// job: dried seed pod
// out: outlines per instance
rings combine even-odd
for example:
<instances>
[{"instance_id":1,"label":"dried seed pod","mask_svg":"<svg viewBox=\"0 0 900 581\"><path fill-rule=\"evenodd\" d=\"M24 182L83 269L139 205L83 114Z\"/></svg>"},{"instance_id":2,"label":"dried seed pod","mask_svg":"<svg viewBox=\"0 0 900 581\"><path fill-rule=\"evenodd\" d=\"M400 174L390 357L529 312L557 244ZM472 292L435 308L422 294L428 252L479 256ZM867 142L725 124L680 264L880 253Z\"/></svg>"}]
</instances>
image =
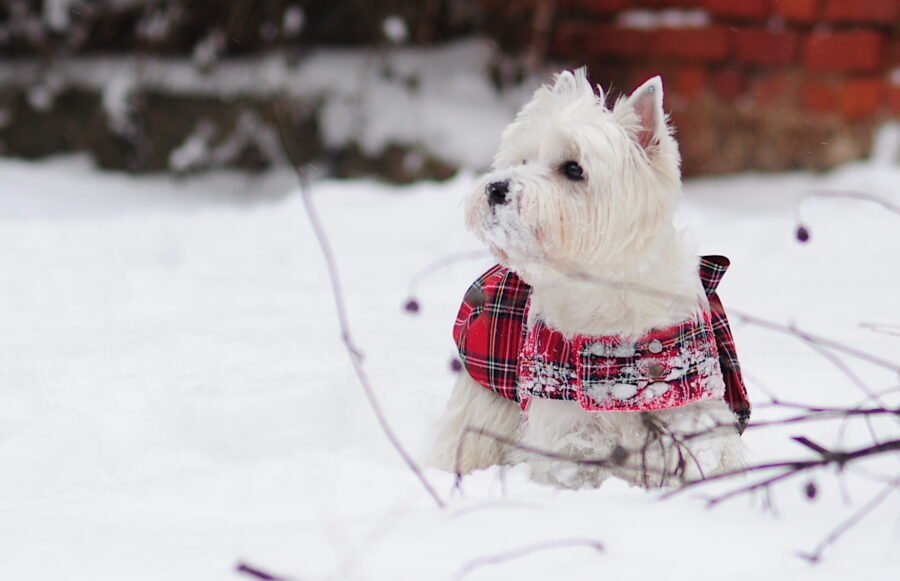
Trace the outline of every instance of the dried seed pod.
<instances>
[{"instance_id":1,"label":"dried seed pod","mask_svg":"<svg viewBox=\"0 0 900 581\"><path fill-rule=\"evenodd\" d=\"M817 486L814 481L810 481L806 483L804 489L804 493L807 499L811 500L815 499L818 493Z\"/></svg>"}]
</instances>

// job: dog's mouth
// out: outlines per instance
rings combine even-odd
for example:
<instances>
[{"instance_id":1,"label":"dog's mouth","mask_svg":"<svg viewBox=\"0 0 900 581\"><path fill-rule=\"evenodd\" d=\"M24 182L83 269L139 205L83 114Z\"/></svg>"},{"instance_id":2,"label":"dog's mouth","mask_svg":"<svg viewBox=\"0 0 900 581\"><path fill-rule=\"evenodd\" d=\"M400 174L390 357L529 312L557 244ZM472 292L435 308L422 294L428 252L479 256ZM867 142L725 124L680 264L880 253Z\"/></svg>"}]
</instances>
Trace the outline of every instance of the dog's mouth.
<instances>
[{"instance_id":1,"label":"dog's mouth","mask_svg":"<svg viewBox=\"0 0 900 581\"><path fill-rule=\"evenodd\" d=\"M519 209L497 216L495 212L490 212L486 214L479 230L478 235L504 265L510 266L514 263L519 264L529 263L542 258L544 253L541 243L540 229L526 225L522 221Z\"/></svg>"},{"instance_id":2,"label":"dog's mouth","mask_svg":"<svg viewBox=\"0 0 900 581\"><path fill-rule=\"evenodd\" d=\"M483 183L489 184L502 178L509 183L508 194L501 203L495 198L492 203L487 186L480 186L473 193L469 200L469 227L504 265L509 266L513 263L520 264L533 261L536 257L544 255L541 245L542 237L538 226L530 223L527 208L523 203L523 184L509 176L501 175L486 179Z\"/></svg>"}]
</instances>

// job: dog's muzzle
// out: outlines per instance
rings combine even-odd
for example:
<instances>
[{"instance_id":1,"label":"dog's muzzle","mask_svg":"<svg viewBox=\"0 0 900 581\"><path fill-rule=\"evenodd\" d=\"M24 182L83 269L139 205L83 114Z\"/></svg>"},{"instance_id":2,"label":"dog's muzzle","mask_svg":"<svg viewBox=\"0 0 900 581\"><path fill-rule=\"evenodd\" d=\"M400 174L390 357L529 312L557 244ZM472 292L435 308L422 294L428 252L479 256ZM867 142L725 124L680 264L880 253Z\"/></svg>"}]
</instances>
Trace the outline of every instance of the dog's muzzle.
<instances>
[{"instance_id":1,"label":"dog's muzzle","mask_svg":"<svg viewBox=\"0 0 900 581\"><path fill-rule=\"evenodd\" d=\"M509 184L509 180L490 182L485 189L488 199L489 206L502 205L508 203Z\"/></svg>"}]
</instances>

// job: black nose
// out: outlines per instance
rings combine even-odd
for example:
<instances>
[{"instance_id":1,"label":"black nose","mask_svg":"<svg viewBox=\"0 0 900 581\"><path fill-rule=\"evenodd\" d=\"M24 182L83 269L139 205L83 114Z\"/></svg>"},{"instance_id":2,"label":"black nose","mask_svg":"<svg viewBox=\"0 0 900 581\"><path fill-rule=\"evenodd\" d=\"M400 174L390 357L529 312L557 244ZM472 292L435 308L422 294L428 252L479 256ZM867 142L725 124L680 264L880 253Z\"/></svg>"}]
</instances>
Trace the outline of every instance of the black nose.
<instances>
[{"instance_id":1,"label":"black nose","mask_svg":"<svg viewBox=\"0 0 900 581\"><path fill-rule=\"evenodd\" d=\"M498 181L490 183L486 186L486 192L488 196L488 202L491 206L499 204L505 204L508 200L507 195L509 191L509 181Z\"/></svg>"}]
</instances>

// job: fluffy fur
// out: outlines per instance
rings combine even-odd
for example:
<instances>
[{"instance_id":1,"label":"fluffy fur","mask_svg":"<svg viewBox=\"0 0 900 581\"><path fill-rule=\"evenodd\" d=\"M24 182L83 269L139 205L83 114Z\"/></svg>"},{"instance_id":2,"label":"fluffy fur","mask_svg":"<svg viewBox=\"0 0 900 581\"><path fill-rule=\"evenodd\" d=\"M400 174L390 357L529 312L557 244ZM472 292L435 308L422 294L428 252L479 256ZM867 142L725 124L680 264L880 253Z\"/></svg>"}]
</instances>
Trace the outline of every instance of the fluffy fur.
<instances>
[{"instance_id":1,"label":"fluffy fur","mask_svg":"<svg viewBox=\"0 0 900 581\"><path fill-rule=\"evenodd\" d=\"M466 201L466 225L508 266L533 288L529 321L538 318L565 334L638 336L653 328L666 327L694 316L707 304L697 273L697 254L671 221L680 190L680 155L662 107L663 92L660 77L651 79L608 109L602 91L595 93L583 69L558 75L553 85L541 87L504 132L492 169L475 187ZM587 412L574 402L534 399L524 415L516 404L482 387L464 373L459 378L436 438L430 463L448 470L456 470L458 442L467 426L481 427L531 447L574 458L614 458L612 465L581 465L503 446L487 438L469 435L457 463L463 472L502 463L527 462L535 479L569 487L596 485L613 475L643 486L669 485L741 465L741 446L732 414L723 400L707 400L659 412ZM489 202L492 184L509 184L502 203ZM581 179L572 179L564 169L574 161L584 173ZM705 436L682 440L681 435L708 430Z\"/></svg>"}]
</instances>

